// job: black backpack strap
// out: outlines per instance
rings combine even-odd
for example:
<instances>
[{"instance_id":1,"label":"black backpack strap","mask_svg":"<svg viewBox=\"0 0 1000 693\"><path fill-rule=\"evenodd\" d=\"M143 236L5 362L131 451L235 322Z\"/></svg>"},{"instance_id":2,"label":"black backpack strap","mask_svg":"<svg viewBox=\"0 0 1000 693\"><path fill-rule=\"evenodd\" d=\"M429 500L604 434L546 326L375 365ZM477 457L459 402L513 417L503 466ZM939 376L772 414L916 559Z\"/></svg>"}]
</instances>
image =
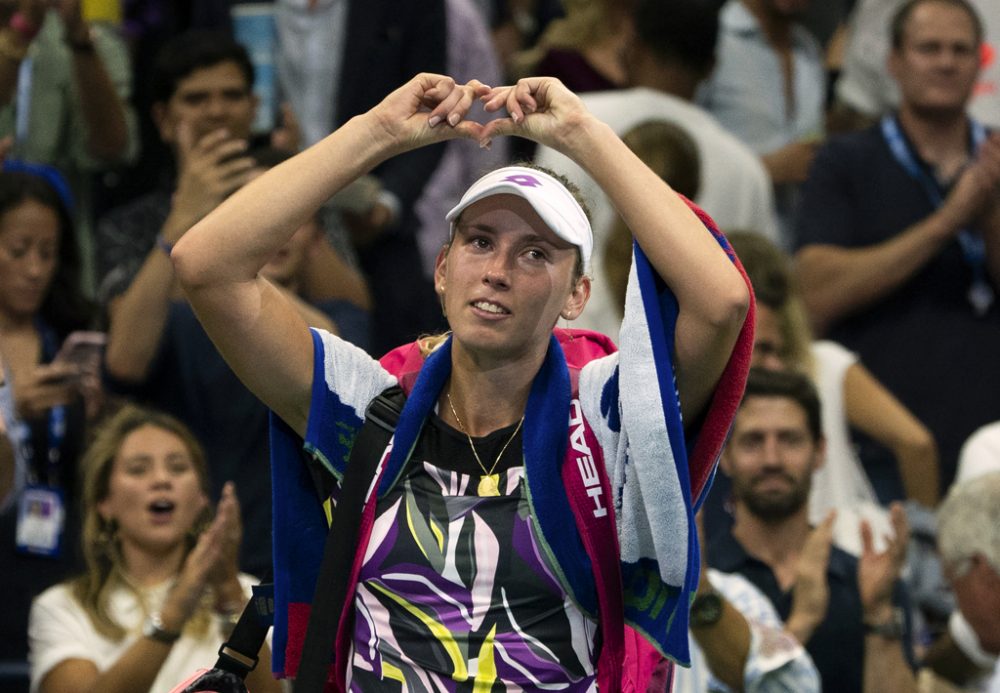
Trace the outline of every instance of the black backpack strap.
<instances>
[{"instance_id":1,"label":"black backpack strap","mask_svg":"<svg viewBox=\"0 0 1000 693\"><path fill-rule=\"evenodd\" d=\"M322 693L326 683L341 612L346 600L348 584L356 553L366 493L375 475L379 461L394 432L406 399L405 393L397 386L384 391L369 404L363 424L354 443L344 475L338 502L332 514L331 529L337 529L328 533L311 609L300 661L293 689L295 693Z\"/></svg>"},{"instance_id":2,"label":"black backpack strap","mask_svg":"<svg viewBox=\"0 0 1000 693\"><path fill-rule=\"evenodd\" d=\"M258 654L266 638L267 633L273 621L273 585L263 583L253 588L253 595L243 611L236 625L225 642L220 647L215 666L184 687L181 693L194 693L202 691L211 691L217 693L248 693L244 681L246 677L258 664ZM269 573L265 580L272 580Z\"/></svg>"},{"instance_id":3,"label":"black backpack strap","mask_svg":"<svg viewBox=\"0 0 1000 693\"><path fill-rule=\"evenodd\" d=\"M261 585L266 589L259 591L255 586L254 593L229 636L219 649L215 668L235 674L242 680L255 668L258 662L258 654L273 620L273 585Z\"/></svg>"}]
</instances>

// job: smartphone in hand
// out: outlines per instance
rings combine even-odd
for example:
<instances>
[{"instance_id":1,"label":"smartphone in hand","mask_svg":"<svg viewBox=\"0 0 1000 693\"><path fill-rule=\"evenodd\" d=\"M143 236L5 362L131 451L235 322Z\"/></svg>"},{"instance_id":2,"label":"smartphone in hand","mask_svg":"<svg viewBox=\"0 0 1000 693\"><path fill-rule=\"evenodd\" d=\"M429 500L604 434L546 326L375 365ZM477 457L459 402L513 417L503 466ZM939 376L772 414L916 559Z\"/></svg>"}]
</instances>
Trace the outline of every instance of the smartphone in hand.
<instances>
[{"instance_id":1,"label":"smartphone in hand","mask_svg":"<svg viewBox=\"0 0 1000 693\"><path fill-rule=\"evenodd\" d=\"M68 335L53 360L52 364L65 364L75 366L81 375L99 376L102 357L107 340L106 333L93 331L75 331Z\"/></svg>"}]
</instances>

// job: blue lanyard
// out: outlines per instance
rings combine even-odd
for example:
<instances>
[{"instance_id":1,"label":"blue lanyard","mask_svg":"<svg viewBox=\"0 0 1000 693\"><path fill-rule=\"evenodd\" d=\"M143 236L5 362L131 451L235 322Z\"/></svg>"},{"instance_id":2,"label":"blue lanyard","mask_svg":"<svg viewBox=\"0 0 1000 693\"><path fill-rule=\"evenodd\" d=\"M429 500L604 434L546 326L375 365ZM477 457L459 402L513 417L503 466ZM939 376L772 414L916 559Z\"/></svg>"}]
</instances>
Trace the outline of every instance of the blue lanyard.
<instances>
[{"instance_id":1,"label":"blue lanyard","mask_svg":"<svg viewBox=\"0 0 1000 693\"><path fill-rule=\"evenodd\" d=\"M972 284L969 291L969 300L979 316L988 312L995 298L986 278L986 253L984 240L979 232L973 229L963 229L957 234L964 260L972 272ZM909 175L921 185L927 197L935 208L939 208L944 202L944 194L938 182L932 178L924 168L919 165L902 132L895 116L887 115L881 121L882 134L894 157ZM986 129L982 124L970 118L972 153L976 152L987 137Z\"/></svg>"},{"instance_id":2,"label":"blue lanyard","mask_svg":"<svg viewBox=\"0 0 1000 693\"><path fill-rule=\"evenodd\" d=\"M47 453L44 461L45 469L45 484L52 486L58 486L60 482L59 473L62 451L62 447L66 437L67 421L67 409L65 405L57 405L49 409L47 420ZM35 321L42 338L43 354L48 358L55 354L58 347L56 335L52 329L39 321ZM30 476L34 476L39 471L36 467L35 450L31 442L30 432L25 431L21 444L21 448ZM42 480L29 478L29 482L33 483Z\"/></svg>"}]
</instances>

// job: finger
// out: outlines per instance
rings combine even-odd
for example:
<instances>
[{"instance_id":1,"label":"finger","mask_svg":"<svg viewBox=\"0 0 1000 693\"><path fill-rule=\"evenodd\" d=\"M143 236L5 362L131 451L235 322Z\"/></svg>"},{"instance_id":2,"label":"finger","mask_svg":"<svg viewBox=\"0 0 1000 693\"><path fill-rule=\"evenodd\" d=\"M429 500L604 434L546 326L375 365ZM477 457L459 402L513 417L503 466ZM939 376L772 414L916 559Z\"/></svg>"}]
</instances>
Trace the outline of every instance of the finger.
<instances>
[{"instance_id":1,"label":"finger","mask_svg":"<svg viewBox=\"0 0 1000 693\"><path fill-rule=\"evenodd\" d=\"M226 481L221 492L219 505L220 509L226 506L232 506L234 501L235 492L234 491L234 485L232 481Z\"/></svg>"},{"instance_id":2,"label":"finger","mask_svg":"<svg viewBox=\"0 0 1000 693\"><path fill-rule=\"evenodd\" d=\"M77 365L65 362L57 361L46 364L42 364L36 367L34 371L36 382L43 383L48 383L78 376L81 372Z\"/></svg>"},{"instance_id":3,"label":"finger","mask_svg":"<svg viewBox=\"0 0 1000 693\"><path fill-rule=\"evenodd\" d=\"M75 378L70 377L63 379L40 384L35 388L34 393L36 404L43 404L47 406L52 406L58 404L63 404L69 402L73 397L76 382Z\"/></svg>"},{"instance_id":4,"label":"finger","mask_svg":"<svg viewBox=\"0 0 1000 693\"><path fill-rule=\"evenodd\" d=\"M198 138L191 150L191 154L196 156L217 159L226 156L231 156L246 148L246 141L238 138L233 138L227 129L221 128L205 134Z\"/></svg>"},{"instance_id":5,"label":"finger","mask_svg":"<svg viewBox=\"0 0 1000 693\"><path fill-rule=\"evenodd\" d=\"M247 158L253 161L252 157L242 156L248 149L249 145L247 140L236 138L230 138L225 136L220 139L213 138L206 146L200 149L200 153L215 164L220 164L241 158Z\"/></svg>"},{"instance_id":6,"label":"finger","mask_svg":"<svg viewBox=\"0 0 1000 693\"><path fill-rule=\"evenodd\" d=\"M186 161L193 152L196 144L195 140L193 124L187 120L183 120L176 126L176 138L178 149L178 156L181 161Z\"/></svg>"},{"instance_id":7,"label":"finger","mask_svg":"<svg viewBox=\"0 0 1000 693\"><path fill-rule=\"evenodd\" d=\"M237 176L257 167L257 163L254 158L247 156L227 160L217 164L215 168L215 174L219 180L226 180Z\"/></svg>"},{"instance_id":8,"label":"finger","mask_svg":"<svg viewBox=\"0 0 1000 693\"><path fill-rule=\"evenodd\" d=\"M890 518L894 530L895 536L894 540L888 545L892 547L894 553L905 556L908 546L910 535L910 530L908 521L904 507L899 502L893 502L890 507Z\"/></svg>"},{"instance_id":9,"label":"finger","mask_svg":"<svg viewBox=\"0 0 1000 693\"><path fill-rule=\"evenodd\" d=\"M212 552L217 550L221 547L224 536L226 521L226 512L219 512L217 507L217 512L208 527L204 530L199 538L198 545L206 552Z\"/></svg>"},{"instance_id":10,"label":"finger","mask_svg":"<svg viewBox=\"0 0 1000 693\"><path fill-rule=\"evenodd\" d=\"M874 553L874 548L873 533L870 525L867 520L863 520L860 522L859 529L862 546L862 555L868 555Z\"/></svg>"},{"instance_id":11,"label":"finger","mask_svg":"<svg viewBox=\"0 0 1000 693\"><path fill-rule=\"evenodd\" d=\"M836 512L832 509L820 524L811 532L807 538L806 544L803 550L803 554L812 562L820 562L824 564L828 561L833 535L833 527L836 517Z\"/></svg>"},{"instance_id":12,"label":"finger","mask_svg":"<svg viewBox=\"0 0 1000 693\"><path fill-rule=\"evenodd\" d=\"M508 93L505 105L510 117L514 124L522 123L525 115L518 97L518 87L516 87Z\"/></svg>"},{"instance_id":13,"label":"finger","mask_svg":"<svg viewBox=\"0 0 1000 693\"><path fill-rule=\"evenodd\" d=\"M508 135L518 131L518 126L510 117L494 119L484 125L479 135L479 140L480 146L488 147L491 140L495 137Z\"/></svg>"},{"instance_id":14,"label":"finger","mask_svg":"<svg viewBox=\"0 0 1000 693\"><path fill-rule=\"evenodd\" d=\"M821 554L823 562L827 562L832 548L834 529L837 515L835 510L830 510L827 515L821 523L818 529L819 550Z\"/></svg>"},{"instance_id":15,"label":"finger","mask_svg":"<svg viewBox=\"0 0 1000 693\"><path fill-rule=\"evenodd\" d=\"M474 98L478 99L492 92L493 88L490 86L483 83L477 79L472 79L467 82L465 86L472 90Z\"/></svg>"},{"instance_id":16,"label":"finger","mask_svg":"<svg viewBox=\"0 0 1000 693\"><path fill-rule=\"evenodd\" d=\"M239 506L236 496L234 484L230 480L224 487L220 504L220 512L225 514L225 520L230 526L239 521Z\"/></svg>"},{"instance_id":17,"label":"finger","mask_svg":"<svg viewBox=\"0 0 1000 693\"><path fill-rule=\"evenodd\" d=\"M481 96L480 99L483 102L484 108L487 112L494 112L504 107L507 100L508 94L513 88L506 85L506 87L495 87L488 93Z\"/></svg>"},{"instance_id":18,"label":"finger","mask_svg":"<svg viewBox=\"0 0 1000 693\"><path fill-rule=\"evenodd\" d=\"M525 113L532 113L537 111L538 106L535 97L535 93L541 93L545 90L544 82L529 78L520 80L516 86L514 92L518 100L519 105Z\"/></svg>"},{"instance_id":19,"label":"finger","mask_svg":"<svg viewBox=\"0 0 1000 693\"><path fill-rule=\"evenodd\" d=\"M465 99L468 93L462 86L452 90L434 107L428 120L428 124L431 128L444 121L453 127L461 121L472 102Z\"/></svg>"},{"instance_id":20,"label":"finger","mask_svg":"<svg viewBox=\"0 0 1000 693\"><path fill-rule=\"evenodd\" d=\"M282 128L294 128L297 130L299 124L294 110L290 102L285 101L281 103L279 108L280 112L280 120Z\"/></svg>"},{"instance_id":21,"label":"finger","mask_svg":"<svg viewBox=\"0 0 1000 693\"><path fill-rule=\"evenodd\" d=\"M40 414L54 407L67 405L71 403L74 398L72 388L67 385L53 385L39 387L32 391L30 397L25 403L32 411Z\"/></svg>"},{"instance_id":22,"label":"finger","mask_svg":"<svg viewBox=\"0 0 1000 693\"><path fill-rule=\"evenodd\" d=\"M446 119L450 126L454 128L464 120L468 114L475 100L475 91L471 88L466 86L458 90L459 97L457 102L452 108Z\"/></svg>"},{"instance_id":23,"label":"finger","mask_svg":"<svg viewBox=\"0 0 1000 693\"><path fill-rule=\"evenodd\" d=\"M458 98L455 82L452 78L445 76L436 76L432 85L424 89L420 96L420 100L423 105L431 110L428 120L429 127L434 127L446 118L452 106Z\"/></svg>"},{"instance_id":24,"label":"finger","mask_svg":"<svg viewBox=\"0 0 1000 693\"><path fill-rule=\"evenodd\" d=\"M272 146L278 149L282 149L294 152L298 150L301 142L301 127L294 110L290 103L286 102L281 105L281 126L272 133Z\"/></svg>"},{"instance_id":25,"label":"finger","mask_svg":"<svg viewBox=\"0 0 1000 693\"><path fill-rule=\"evenodd\" d=\"M218 514L206 529L200 534L194 547L190 553L185 564L185 570L200 579L204 579L213 564L221 552L221 541L222 521Z\"/></svg>"},{"instance_id":26,"label":"finger","mask_svg":"<svg viewBox=\"0 0 1000 693\"><path fill-rule=\"evenodd\" d=\"M490 93L491 88L478 80L473 79L463 86L461 90L462 95L458 105L462 118L465 118L475 102L483 95ZM453 126L457 125L457 121L453 123L449 117L449 121Z\"/></svg>"}]
</instances>

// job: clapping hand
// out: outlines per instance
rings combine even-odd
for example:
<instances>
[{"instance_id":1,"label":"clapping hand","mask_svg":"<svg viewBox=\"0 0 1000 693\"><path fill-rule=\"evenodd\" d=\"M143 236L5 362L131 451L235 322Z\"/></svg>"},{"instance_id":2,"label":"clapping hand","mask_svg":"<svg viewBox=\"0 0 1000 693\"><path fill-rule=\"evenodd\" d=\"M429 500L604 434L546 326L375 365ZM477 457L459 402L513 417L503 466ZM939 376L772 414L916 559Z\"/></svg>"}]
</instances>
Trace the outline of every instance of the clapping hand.
<instances>
[{"instance_id":1,"label":"clapping hand","mask_svg":"<svg viewBox=\"0 0 1000 693\"><path fill-rule=\"evenodd\" d=\"M242 608L242 588L239 584L238 577L239 552L242 543L243 533L239 502L236 495L234 482L227 482L224 486L213 525L218 524L219 528L217 538L219 545L218 557L208 578L220 607L224 605L228 606L237 601Z\"/></svg>"},{"instance_id":2,"label":"clapping hand","mask_svg":"<svg viewBox=\"0 0 1000 693\"><path fill-rule=\"evenodd\" d=\"M958 227L970 224L977 225L987 221L1000 205L997 200L1000 195L1000 133L992 133L981 146L973 162L966 166L951 190L943 208L949 210L959 222Z\"/></svg>"},{"instance_id":3,"label":"clapping hand","mask_svg":"<svg viewBox=\"0 0 1000 693\"><path fill-rule=\"evenodd\" d=\"M831 510L820 524L811 531L800 553L796 568L796 575L792 590L793 596L792 610L786 623L787 630L793 634L803 645L807 642L816 628L824 620L829 604L829 588L827 580L827 571L832 544L833 528L837 513Z\"/></svg>"},{"instance_id":4,"label":"clapping hand","mask_svg":"<svg viewBox=\"0 0 1000 693\"><path fill-rule=\"evenodd\" d=\"M238 554L242 536L239 506L233 482L226 483L214 518L207 529L203 531L185 560L176 583L169 596L163 610L163 617L166 623L169 614L170 622L181 627L194 613L202 597L209 588L213 589L217 610L221 605L242 607L243 595L238 579Z\"/></svg>"},{"instance_id":5,"label":"clapping hand","mask_svg":"<svg viewBox=\"0 0 1000 693\"><path fill-rule=\"evenodd\" d=\"M882 622L891 610L891 600L894 583L899 578L905 562L909 535L909 527L903 506L899 503L893 503L890 507L890 519L893 526L895 537L886 538L886 549L881 552L875 552L872 529L865 520L861 524L862 551L858 565L858 585L865 621L870 622Z\"/></svg>"}]
</instances>

